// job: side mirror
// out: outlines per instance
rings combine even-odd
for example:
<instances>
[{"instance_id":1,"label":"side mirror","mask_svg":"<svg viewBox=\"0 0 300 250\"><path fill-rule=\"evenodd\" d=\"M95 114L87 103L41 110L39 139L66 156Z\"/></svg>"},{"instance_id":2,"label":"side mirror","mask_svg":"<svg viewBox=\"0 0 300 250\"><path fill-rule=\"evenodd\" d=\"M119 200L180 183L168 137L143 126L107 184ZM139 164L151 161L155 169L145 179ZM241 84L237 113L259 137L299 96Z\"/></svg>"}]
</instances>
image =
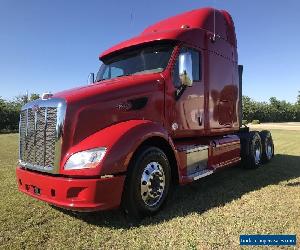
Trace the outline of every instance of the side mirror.
<instances>
[{"instance_id":1,"label":"side mirror","mask_svg":"<svg viewBox=\"0 0 300 250\"><path fill-rule=\"evenodd\" d=\"M88 84L93 84L95 81L94 73L90 73L88 77Z\"/></svg>"},{"instance_id":2,"label":"side mirror","mask_svg":"<svg viewBox=\"0 0 300 250\"><path fill-rule=\"evenodd\" d=\"M192 56L190 52L184 52L179 55L179 75L182 85L188 86L192 86L193 81L192 68Z\"/></svg>"}]
</instances>

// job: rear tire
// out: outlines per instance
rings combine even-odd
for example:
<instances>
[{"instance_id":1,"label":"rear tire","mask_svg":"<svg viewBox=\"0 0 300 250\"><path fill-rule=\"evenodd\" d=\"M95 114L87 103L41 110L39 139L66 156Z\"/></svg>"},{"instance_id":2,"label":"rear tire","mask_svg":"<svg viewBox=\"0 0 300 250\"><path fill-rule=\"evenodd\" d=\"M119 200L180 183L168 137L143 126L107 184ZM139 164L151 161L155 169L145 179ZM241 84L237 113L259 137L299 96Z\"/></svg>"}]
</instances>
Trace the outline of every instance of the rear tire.
<instances>
[{"instance_id":1,"label":"rear tire","mask_svg":"<svg viewBox=\"0 0 300 250\"><path fill-rule=\"evenodd\" d=\"M240 137L241 141L241 155L243 168L244 167L248 169L254 169L258 168L261 164L262 160L262 147L261 138L258 132L254 131L250 131L252 132L242 134Z\"/></svg>"},{"instance_id":2,"label":"rear tire","mask_svg":"<svg viewBox=\"0 0 300 250\"><path fill-rule=\"evenodd\" d=\"M126 179L123 197L122 200L122 204L125 211L129 216L129 217L139 219L143 217L152 215L159 211L165 202L168 195L171 183L171 171L168 159L164 152L160 149L156 147L144 147L138 151L129 167L128 175Z\"/></svg>"},{"instance_id":3,"label":"rear tire","mask_svg":"<svg viewBox=\"0 0 300 250\"><path fill-rule=\"evenodd\" d=\"M261 141L262 145L262 162L265 163L269 162L273 157L274 155L274 145L271 133L267 130L264 130L260 132Z\"/></svg>"}]
</instances>

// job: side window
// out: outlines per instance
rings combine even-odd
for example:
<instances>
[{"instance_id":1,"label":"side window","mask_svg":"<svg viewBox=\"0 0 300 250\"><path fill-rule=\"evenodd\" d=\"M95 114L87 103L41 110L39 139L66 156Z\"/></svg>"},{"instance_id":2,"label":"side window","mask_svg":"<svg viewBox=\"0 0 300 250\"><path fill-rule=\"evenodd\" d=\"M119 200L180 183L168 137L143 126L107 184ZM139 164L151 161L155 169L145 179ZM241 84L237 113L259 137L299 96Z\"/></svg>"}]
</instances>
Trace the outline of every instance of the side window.
<instances>
[{"instance_id":1,"label":"side window","mask_svg":"<svg viewBox=\"0 0 300 250\"><path fill-rule=\"evenodd\" d=\"M200 62L200 52L199 52L195 50L189 50L191 51L192 59L192 67L193 81L199 81L201 80L200 67L201 67Z\"/></svg>"},{"instance_id":2,"label":"side window","mask_svg":"<svg viewBox=\"0 0 300 250\"><path fill-rule=\"evenodd\" d=\"M109 79L109 67L106 67L106 69L104 73L103 74L102 78L103 80L108 79Z\"/></svg>"},{"instance_id":3,"label":"side window","mask_svg":"<svg viewBox=\"0 0 300 250\"><path fill-rule=\"evenodd\" d=\"M201 79L201 54L200 52L193 49L187 48L183 47L185 48L181 48L180 53L183 53L190 52L192 60L192 68L193 82L202 80ZM173 70L172 76L174 85L177 88L181 86L182 85L179 74L179 56L178 56L174 65Z\"/></svg>"},{"instance_id":4,"label":"side window","mask_svg":"<svg viewBox=\"0 0 300 250\"><path fill-rule=\"evenodd\" d=\"M124 75L124 73L123 69L115 67L111 67L111 77L109 78L114 78L119 76Z\"/></svg>"}]
</instances>

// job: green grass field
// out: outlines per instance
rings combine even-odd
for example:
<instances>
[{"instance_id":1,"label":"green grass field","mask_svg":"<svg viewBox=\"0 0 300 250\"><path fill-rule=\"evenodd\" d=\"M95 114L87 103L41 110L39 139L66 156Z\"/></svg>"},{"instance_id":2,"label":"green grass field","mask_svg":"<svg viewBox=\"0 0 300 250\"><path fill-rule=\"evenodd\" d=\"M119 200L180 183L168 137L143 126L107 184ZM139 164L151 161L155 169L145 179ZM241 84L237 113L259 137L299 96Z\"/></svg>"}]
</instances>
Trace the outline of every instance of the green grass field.
<instances>
[{"instance_id":1,"label":"green grass field","mask_svg":"<svg viewBox=\"0 0 300 250\"><path fill-rule=\"evenodd\" d=\"M175 189L166 207L156 217L144 219L139 225L131 226L120 211L115 211L87 214L72 213L56 209L43 202L34 199L18 192L15 177L15 167L17 162L18 146L18 136L14 134L0 135L0 248L5 249L127 249L154 249L158 248L169 249L239 249L239 234L297 234L300 242L300 131L294 131L272 130L275 143L276 156L272 162L256 170L247 170L237 167L225 170L200 180L193 184Z\"/></svg>"}]
</instances>

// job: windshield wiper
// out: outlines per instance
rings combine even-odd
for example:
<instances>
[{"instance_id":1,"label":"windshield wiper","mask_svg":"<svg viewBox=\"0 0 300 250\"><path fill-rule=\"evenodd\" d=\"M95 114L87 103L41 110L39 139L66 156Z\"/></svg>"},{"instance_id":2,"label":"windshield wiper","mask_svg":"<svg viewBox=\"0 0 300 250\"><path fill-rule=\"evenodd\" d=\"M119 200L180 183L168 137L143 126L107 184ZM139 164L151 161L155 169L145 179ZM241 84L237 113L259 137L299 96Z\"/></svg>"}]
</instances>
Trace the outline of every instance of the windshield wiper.
<instances>
[{"instance_id":1,"label":"windshield wiper","mask_svg":"<svg viewBox=\"0 0 300 250\"><path fill-rule=\"evenodd\" d=\"M99 80L96 82L100 82L106 80L110 80L116 78L125 76L129 76L133 74L123 74L125 75L120 75L112 78L108 78Z\"/></svg>"},{"instance_id":2,"label":"windshield wiper","mask_svg":"<svg viewBox=\"0 0 300 250\"><path fill-rule=\"evenodd\" d=\"M124 74L122 75L116 76L115 78L126 76L129 76L133 74Z\"/></svg>"}]
</instances>

